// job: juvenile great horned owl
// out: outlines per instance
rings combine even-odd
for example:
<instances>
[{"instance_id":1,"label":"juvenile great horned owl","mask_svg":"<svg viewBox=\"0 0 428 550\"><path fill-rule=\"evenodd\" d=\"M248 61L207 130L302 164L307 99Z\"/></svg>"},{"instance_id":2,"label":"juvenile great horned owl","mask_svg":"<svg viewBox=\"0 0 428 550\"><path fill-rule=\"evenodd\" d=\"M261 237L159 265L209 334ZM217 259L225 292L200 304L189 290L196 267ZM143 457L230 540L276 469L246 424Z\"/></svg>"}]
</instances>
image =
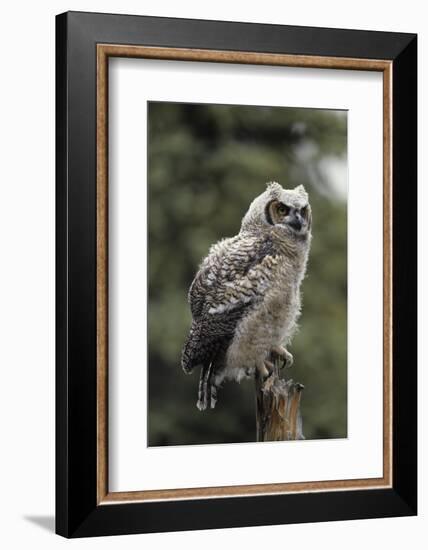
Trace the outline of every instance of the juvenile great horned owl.
<instances>
[{"instance_id":1,"label":"juvenile great horned owl","mask_svg":"<svg viewBox=\"0 0 428 550\"><path fill-rule=\"evenodd\" d=\"M238 235L220 241L211 247L192 283L188 294L192 316L192 325L182 352L182 368L188 374L197 366L201 367L197 407L201 410L215 407L218 387L226 380L240 380L244 377L253 377L257 370L260 376L268 377L272 369L271 357L278 357L286 364L291 365L293 357L283 346L289 343L295 331L301 305L300 286L305 273L311 238L311 227L312 217L307 193L302 185L292 190L284 190L279 183L274 182L267 184L267 189L252 202L244 218Z\"/></svg>"}]
</instances>

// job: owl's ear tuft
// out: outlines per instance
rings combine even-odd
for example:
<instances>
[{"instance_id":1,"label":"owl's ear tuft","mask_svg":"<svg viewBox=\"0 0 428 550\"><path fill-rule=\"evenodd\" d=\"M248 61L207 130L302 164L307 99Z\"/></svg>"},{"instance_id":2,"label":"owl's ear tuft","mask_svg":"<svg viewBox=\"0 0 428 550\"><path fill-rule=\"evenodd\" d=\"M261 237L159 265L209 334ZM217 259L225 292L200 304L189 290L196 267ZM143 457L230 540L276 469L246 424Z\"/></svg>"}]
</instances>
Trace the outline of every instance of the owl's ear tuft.
<instances>
[{"instance_id":1,"label":"owl's ear tuft","mask_svg":"<svg viewBox=\"0 0 428 550\"><path fill-rule=\"evenodd\" d=\"M296 187L295 187L294 191L303 196L307 197L308 195L303 185L302 184Z\"/></svg>"},{"instance_id":2,"label":"owl's ear tuft","mask_svg":"<svg viewBox=\"0 0 428 550\"><path fill-rule=\"evenodd\" d=\"M267 190L270 195L274 198L279 198L280 195L283 190L280 184L276 182L272 181L267 183Z\"/></svg>"}]
</instances>

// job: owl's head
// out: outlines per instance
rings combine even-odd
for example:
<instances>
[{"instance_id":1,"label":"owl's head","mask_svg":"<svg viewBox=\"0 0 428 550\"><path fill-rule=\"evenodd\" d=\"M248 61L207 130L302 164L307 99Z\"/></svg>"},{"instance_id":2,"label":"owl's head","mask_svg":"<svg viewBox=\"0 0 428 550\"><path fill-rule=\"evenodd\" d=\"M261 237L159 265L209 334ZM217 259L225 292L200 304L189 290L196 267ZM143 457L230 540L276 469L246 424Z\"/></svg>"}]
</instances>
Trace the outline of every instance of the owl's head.
<instances>
[{"instance_id":1,"label":"owl's head","mask_svg":"<svg viewBox=\"0 0 428 550\"><path fill-rule=\"evenodd\" d=\"M312 215L307 193L302 185L290 190L281 188L283 187L277 182L269 182L266 191L254 199L242 221L241 231L251 231L270 230L274 227L279 234L292 238L294 237L303 239L310 235L312 222Z\"/></svg>"}]
</instances>

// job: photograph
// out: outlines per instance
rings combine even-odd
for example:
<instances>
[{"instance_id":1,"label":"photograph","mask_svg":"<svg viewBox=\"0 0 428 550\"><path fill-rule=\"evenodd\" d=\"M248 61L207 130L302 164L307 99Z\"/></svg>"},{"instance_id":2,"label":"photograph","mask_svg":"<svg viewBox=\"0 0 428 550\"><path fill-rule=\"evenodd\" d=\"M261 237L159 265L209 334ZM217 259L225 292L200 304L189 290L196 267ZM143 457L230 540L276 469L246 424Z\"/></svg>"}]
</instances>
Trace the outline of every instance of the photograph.
<instances>
[{"instance_id":1,"label":"photograph","mask_svg":"<svg viewBox=\"0 0 428 550\"><path fill-rule=\"evenodd\" d=\"M347 200L348 196L347 111L309 108L147 101L148 290L148 446L221 444L298 439L338 439L347 437Z\"/></svg>"}]
</instances>

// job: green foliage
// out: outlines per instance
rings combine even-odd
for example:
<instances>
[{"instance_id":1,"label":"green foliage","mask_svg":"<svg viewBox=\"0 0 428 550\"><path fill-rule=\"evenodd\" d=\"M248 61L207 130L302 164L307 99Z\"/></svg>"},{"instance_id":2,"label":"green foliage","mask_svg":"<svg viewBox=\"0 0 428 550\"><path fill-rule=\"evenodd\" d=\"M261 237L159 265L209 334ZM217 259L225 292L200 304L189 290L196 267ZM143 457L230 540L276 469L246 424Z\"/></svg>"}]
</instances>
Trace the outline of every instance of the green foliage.
<instances>
[{"instance_id":1,"label":"green foliage","mask_svg":"<svg viewBox=\"0 0 428 550\"><path fill-rule=\"evenodd\" d=\"M254 390L252 381L226 384L220 391L216 409L201 413L196 408L198 372L188 377L180 369L181 349L191 321L186 293L199 264L212 244L221 238L235 235L239 230L241 220L253 198L264 191L266 181L277 180L286 188L304 184L309 194L313 212L313 241L307 276L303 284L303 308L299 330L290 349L296 362L288 374L305 385L302 402L303 426L306 438L338 438L347 436L347 272L347 222L345 194L338 192L329 179L328 162L336 160L346 161L346 117L344 113L311 109L163 103L149 103L149 160L148 183L149 207L149 445L246 442L255 440ZM344 180L340 187L347 188Z\"/></svg>"}]
</instances>

